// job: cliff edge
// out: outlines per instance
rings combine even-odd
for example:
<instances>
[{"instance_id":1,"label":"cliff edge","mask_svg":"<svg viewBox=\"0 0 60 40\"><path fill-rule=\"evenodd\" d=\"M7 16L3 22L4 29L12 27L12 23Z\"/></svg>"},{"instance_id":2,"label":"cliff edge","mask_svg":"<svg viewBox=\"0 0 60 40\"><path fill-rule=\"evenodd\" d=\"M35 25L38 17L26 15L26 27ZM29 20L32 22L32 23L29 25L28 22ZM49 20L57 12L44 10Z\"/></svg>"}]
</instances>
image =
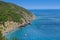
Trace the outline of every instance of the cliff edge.
<instances>
[{"instance_id":1,"label":"cliff edge","mask_svg":"<svg viewBox=\"0 0 60 40\"><path fill-rule=\"evenodd\" d=\"M20 6L16 5L15 4L6 2L0 1L0 29L4 35L5 34L8 33L18 28L23 27L29 24L30 24L31 21L35 19L35 15L34 15L30 12L28 11L24 8Z\"/></svg>"}]
</instances>

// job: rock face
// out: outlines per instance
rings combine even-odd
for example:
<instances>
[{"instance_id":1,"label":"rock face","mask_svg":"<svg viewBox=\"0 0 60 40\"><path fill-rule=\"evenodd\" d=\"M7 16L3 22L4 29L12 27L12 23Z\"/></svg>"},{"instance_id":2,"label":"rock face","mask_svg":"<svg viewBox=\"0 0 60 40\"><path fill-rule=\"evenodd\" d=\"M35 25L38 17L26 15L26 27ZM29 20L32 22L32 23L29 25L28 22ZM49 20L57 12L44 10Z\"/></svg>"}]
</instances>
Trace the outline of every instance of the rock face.
<instances>
[{"instance_id":1,"label":"rock face","mask_svg":"<svg viewBox=\"0 0 60 40\"><path fill-rule=\"evenodd\" d=\"M24 26L29 24L31 21L35 19L35 15L34 15L30 12L25 9L25 8L18 6L14 4L1 1L0 2L0 31L1 29L3 34L8 33L16 29ZM4 26L5 26L5 27L4 28Z\"/></svg>"}]
</instances>

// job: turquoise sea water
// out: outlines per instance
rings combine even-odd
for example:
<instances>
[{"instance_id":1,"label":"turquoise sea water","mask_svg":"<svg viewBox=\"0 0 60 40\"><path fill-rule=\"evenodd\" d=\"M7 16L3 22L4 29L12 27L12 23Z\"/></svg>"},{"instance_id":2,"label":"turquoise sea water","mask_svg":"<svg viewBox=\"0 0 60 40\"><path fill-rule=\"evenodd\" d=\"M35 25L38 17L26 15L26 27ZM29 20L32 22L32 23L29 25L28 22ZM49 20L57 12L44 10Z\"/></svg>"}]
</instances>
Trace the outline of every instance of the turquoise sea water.
<instances>
[{"instance_id":1,"label":"turquoise sea water","mask_svg":"<svg viewBox=\"0 0 60 40\"><path fill-rule=\"evenodd\" d=\"M8 35L7 35L10 40L11 40L12 37L16 37L20 39L18 40L60 40L60 10L29 10L32 12L36 15L37 19L36 17L36 20L32 21L30 25L29 25L24 28L19 29L12 33Z\"/></svg>"}]
</instances>

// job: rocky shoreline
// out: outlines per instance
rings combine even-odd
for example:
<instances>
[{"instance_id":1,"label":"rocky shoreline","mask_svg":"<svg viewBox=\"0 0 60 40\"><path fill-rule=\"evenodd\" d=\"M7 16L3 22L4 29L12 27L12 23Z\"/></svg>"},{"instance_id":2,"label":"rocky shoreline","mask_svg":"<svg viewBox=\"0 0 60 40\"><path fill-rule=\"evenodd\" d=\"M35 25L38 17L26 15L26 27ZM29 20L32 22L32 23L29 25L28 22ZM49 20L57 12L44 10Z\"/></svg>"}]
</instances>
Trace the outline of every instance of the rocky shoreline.
<instances>
[{"instance_id":1,"label":"rocky shoreline","mask_svg":"<svg viewBox=\"0 0 60 40\"><path fill-rule=\"evenodd\" d=\"M8 23L10 22L5 23L10 25L7 25L10 27L7 27L3 32L2 30L3 35L6 35L10 33L15 31L16 29L24 27L31 24L31 21L32 21L36 19L35 15L32 19L32 20L28 22L23 22L25 23L20 24L13 22Z\"/></svg>"},{"instance_id":2,"label":"rocky shoreline","mask_svg":"<svg viewBox=\"0 0 60 40\"><path fill-rule=\"evenodd\" d=\"M0 30L1 30L3 35L11 33L13 31L14 31L19 28L24 27L30 24L31 22L32 21L36 18L35 15L30 12L26 9L22 7L15 4L6 2L0 1L0 5L1 3L0 8L1 12L0 13L1 14L0 17Z\"/></svg>"},{"instance_id":3,"label":"rocky shoreline","mask_svg":"<svg viewBox=\"0 0 60 40\"><path fill-rule=\"evenodd\" d=\"M10 33L15 31L16 29L24 27L28 25L30 25L30 23L26 23L28 24L21 25L14 28L8 31L3 32L3 35L6 35Z\"/></svg>"}]
</instances>

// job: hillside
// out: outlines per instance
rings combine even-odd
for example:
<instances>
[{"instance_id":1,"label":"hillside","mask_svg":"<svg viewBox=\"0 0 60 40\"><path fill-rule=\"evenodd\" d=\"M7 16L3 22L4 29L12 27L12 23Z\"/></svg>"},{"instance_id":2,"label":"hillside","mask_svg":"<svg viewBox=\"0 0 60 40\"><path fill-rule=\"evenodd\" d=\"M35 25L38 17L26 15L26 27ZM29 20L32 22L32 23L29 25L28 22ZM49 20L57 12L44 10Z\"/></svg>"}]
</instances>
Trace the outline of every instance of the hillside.
<instances>
[{"instance_id":1,"label":"hillside","mask_svg":"<svg viewBox=\"0 0 60 40\"><path fill-rule=\"evenodd\" d=\"M28 11L24 8L14 4L6 2L0 1L0 29L4 35L5 34L8 33L18 28L23 27L27 25L33 20L35 19L35 15L34 15L30 12Z\"/></svg>"}]
</instances>

